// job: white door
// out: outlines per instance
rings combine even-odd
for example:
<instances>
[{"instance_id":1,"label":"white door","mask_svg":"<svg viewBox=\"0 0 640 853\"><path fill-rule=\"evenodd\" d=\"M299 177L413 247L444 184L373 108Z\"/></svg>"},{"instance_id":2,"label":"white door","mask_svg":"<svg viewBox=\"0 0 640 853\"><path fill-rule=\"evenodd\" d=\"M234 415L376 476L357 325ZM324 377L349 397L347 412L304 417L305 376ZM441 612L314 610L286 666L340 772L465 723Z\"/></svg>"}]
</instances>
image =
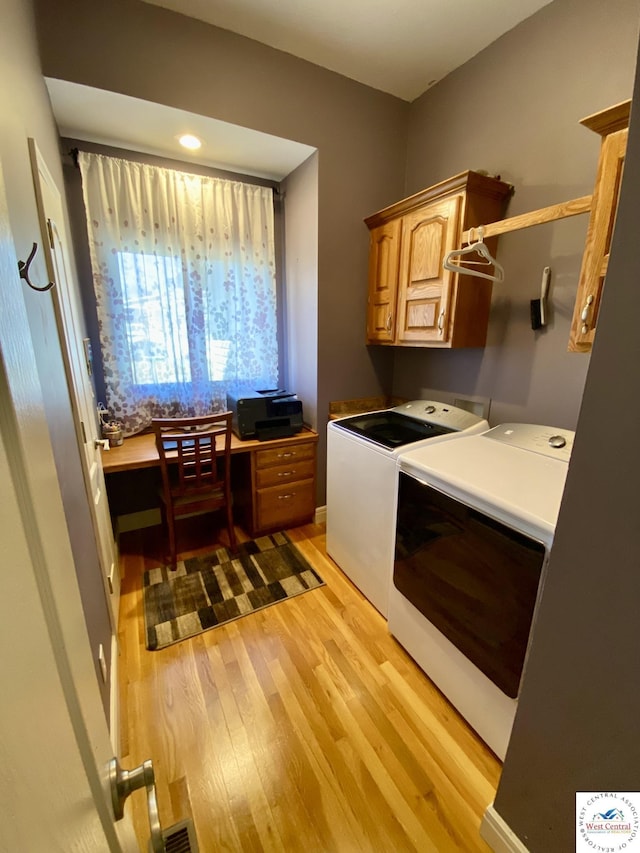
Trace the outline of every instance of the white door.
<instances>
[{"instance_id":1,"label":"white door","mask_svg":"<svg viewBox=\"0 0 640 853\"><path fill-rule=\"evenodd\" d=\"M100 451L96 400L88 368L82 333L81 311L69 264L69 253L62 202L56 186L34 140L29 138L29 145L36 197L41 224L42 240L49 274L56 285L51 291L64 359L78 441L81 451L82 465L106 592L109 601L113 632L117 637L120 588L117 553L113 535Z\"/></svg>"},{"instance_id":2,"label":"white door","mask_svg":"<svg viewBox=\"0 0 640 853\"><path fill-rule=\"evenodd\" d=\"M102 705L80 597L22 291L8 216L2 171L0 167L0 288L3 294L0 315L0 535L3 546L2 594L0 600L0 682L2 689L0 708L0 800L3 809L0 824L0 850L57 853L107 851L133 853L139 850L128 813L123 820L114 823L106 772L113 751Z\"/></svg>"}]
</instances>

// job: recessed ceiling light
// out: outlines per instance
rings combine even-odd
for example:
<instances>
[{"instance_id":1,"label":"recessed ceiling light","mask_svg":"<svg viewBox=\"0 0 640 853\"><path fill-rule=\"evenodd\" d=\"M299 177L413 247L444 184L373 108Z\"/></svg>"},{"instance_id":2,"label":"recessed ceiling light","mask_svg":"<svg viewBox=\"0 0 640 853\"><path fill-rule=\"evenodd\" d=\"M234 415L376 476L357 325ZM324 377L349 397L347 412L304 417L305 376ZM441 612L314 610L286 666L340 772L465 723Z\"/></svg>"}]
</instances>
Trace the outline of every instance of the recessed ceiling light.
<instances>
[{"instance_id":1,"label":"recessed ceiling light","mask_svg":"<svg viewBox=\"0 0 640 853\"><path fill-rule=\"evenodd\" d=\"M191 150L195 150L200 148L202 144L200 140L196 136L189 134L185 134L179 137L179 141L182 146Z\"/></svg>"}]
</instances>

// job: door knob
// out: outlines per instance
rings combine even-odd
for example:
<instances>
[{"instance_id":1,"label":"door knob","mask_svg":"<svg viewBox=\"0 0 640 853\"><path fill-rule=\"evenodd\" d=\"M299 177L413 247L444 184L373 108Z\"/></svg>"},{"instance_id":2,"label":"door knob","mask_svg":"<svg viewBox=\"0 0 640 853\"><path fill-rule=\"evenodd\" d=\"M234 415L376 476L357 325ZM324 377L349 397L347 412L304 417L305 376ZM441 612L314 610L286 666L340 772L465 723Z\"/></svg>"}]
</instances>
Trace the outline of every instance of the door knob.
<instances>
[{"instance_id":1,"label":"door knob","mask_svg":"<svg viewBox=\"0 0 640 853\"><path fill-rule=\"evenodd\" d=\"M155 784L155 776L152 761L147 760L137 767L130 771L121 768L118 759L114 757L109 763L109 778L113 810L115 819L120 821L124 814L124 804L129 795L136 790L146 786L152 853L165 853L165 848L159 816Z\"/></svg>"},{"instance_id":2,"label":"door knob","mask_svg":"<svg viewBox=\"0 0 640 853\"><path fill-rule=\"evenodd\" d=\"M94 439L94 446L97 448L101 448L104 450L109 450L110 448L109 439Z\"/></svg>"}]
</instances>

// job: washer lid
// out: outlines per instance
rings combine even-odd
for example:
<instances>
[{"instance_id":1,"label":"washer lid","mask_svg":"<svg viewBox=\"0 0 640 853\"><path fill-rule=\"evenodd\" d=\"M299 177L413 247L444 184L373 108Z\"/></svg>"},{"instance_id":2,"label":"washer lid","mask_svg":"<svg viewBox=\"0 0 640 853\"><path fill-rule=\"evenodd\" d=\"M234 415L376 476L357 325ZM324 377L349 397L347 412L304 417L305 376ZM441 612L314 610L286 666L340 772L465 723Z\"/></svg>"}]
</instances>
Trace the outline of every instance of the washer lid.
<instances>
[{"instance_id":1,"label":"washer lid","mask_svg":"<svg viewBox=\"0 0 640 853\"><path fill-rule=\"evenodd\" d=\"M455 441L428 445L406 452L399 457L398 465L401 470L469 505L549 545L552 541L564 487L573 435L572 431L526 425L528 432L532 427L536 437L532 448L520 446L512 430L523 425L510 424L495 428L479 435L461 436ZM563 448L556 448L556 455L541 451L541 436L563 435L567 441Z\"/></svg>"},{"instance_id":2,"label":"washer lid","mask_svg":"<svg viewBox=\"0 0 640 853\"><path fill-rule=\"evenodd\" d=\"M329 429L344 429L396 456L413 443L425 441L439 441L463 432L480 433L489 427L487 421L467 411L454 406L426 400L415 400L390 409L378 410L340 418L329 423Z\"/></svg>"},{"instance_id":3,"label":"washer lid","mask_svg":"<svg viewBox=\"0 0 640 853\"><path fill-rule=\"evenodd\" d=\"M424 420L420 420L403 415L392 409L356 415L333 422L334 428L343 429L353 433L363 439L392 451L415 442L447 434L453 431L452 429L432 424Z\"/></svg>"}]
</instances>

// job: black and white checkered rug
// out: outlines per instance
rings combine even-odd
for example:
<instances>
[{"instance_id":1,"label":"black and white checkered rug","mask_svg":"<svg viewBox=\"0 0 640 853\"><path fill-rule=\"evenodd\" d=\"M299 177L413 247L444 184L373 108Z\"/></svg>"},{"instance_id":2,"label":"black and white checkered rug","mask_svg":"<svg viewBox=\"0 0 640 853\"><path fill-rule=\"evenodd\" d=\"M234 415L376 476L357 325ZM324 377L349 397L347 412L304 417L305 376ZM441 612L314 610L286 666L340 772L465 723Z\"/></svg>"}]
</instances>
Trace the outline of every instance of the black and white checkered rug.
<instances>
[{"instance_id":1,"label":"black and white checkered rug","mask_svg":"<svg viewBox=\"0 0 640 853\"><path fill-rule=\"evenodd\" d=\"M155 568L144 573L144 608L146 645L149 650L157 650L257 610L323 585L323 581L285 533L277 533L240 544L235 555L223 547L210 554L180 561L175 572L166 567Z\"/></svg>"}]
</instances>

